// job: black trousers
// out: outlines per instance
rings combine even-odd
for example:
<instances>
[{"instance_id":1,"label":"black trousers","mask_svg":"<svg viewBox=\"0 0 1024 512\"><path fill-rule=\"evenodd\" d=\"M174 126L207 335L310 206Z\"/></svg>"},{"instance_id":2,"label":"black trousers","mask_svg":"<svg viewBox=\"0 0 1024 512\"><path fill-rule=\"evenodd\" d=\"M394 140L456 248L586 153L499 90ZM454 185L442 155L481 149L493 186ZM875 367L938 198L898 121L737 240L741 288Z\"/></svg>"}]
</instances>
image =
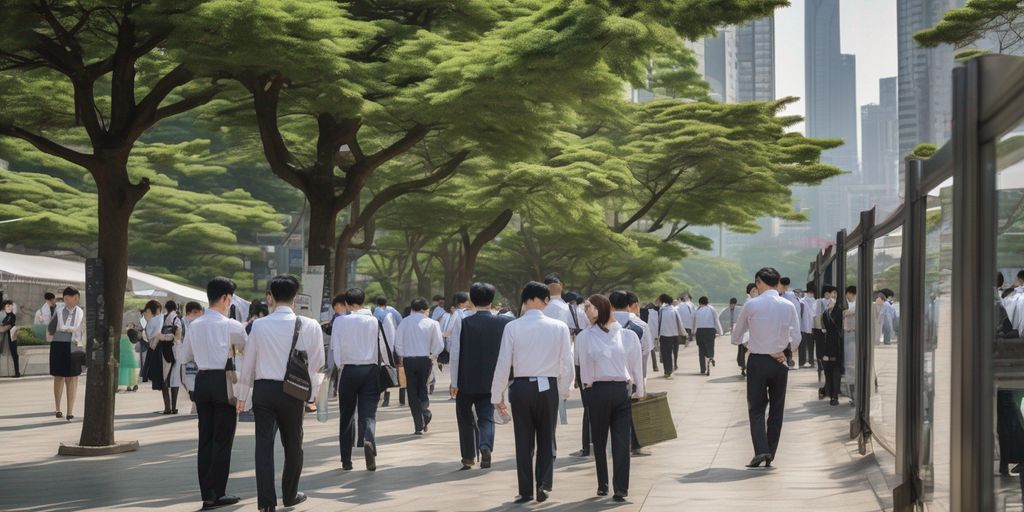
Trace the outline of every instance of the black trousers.
<instances>
[{"instance_id":1,"label":"black trousers","mask_svg":"<svg viewBox=\"0 0 1024 512\"><path fill-rule=\"evenodd\" d=\"M748 350L745 344L740 344L742 345L738 345L737 352L737 363L741 370L746 370L746 354Z\"/></svg>"},{"instance_id":2,"label":"black trousers","mask_svg":"<svg viewBox=\"0 0 1024 512\"><path fill-rule=\"evenodd\" d=\"M374 435L377 404L380 396L379 385L379 366L375 364L367 365L345 365L341 371L339 386L340 431L340 452L342 464L352 464L352 448L358 430L358 438L372 443L376 452L376 445ZM358 426L354 425L353 417L358 407Z\"/></svg>"},{"instance_id":3,"label":"black trousers","mask_svg":"<svg viewBox=\"0 0 1024 512\"><path fill-rule=\"evenodd\" d=\"M432 414L429 408L428 382L431 374L432 364L430 357L409 357L403 359L407 385L409 407L413 418L415 431L422 431L432 418Z\"/></svg>"},{"instance_id":4,"label":"black trousers","mask_svg":"<svg viewBox=\"0 0 1024 512\"><path fill-rule=\"evenodd\" d=\"M748 360L747 389L748 412L752 439L755 455L770 454L774 457L777 450L782 428L785 403L785 397L789 371L786 365L778 362L771 356L766 354L751 354ZM765 408L768 408L767 424L765 418Z\"/></svg>"},{"instance_id":5,"label":"black trousers","mask_svg":"<svg viewBox=\"0 0 1024 512\"><path fill-rule=\"evenodd\" d=\"M582 451L586 453L590 453L590 446L592 442L591 431L590 414L588 404L589 389L584 389L580 379L580 366L575 366L577 388L578 387L580 390L581 401L583 408L583 415L581 423L581 441Z\"/></svg>"},{"instance_id":6,"label":"black trousers","mask_svg":"<svg viewBox=\"0 0 1024 512\"><path fill-rule=\"evenodd\" d=\"M825 379L824 394L834 400L838 400L842 371L842 363L834 360L822 361L822 365Z\"/></svg>"},{"instance_id":7,"label":"black trousers","mask_svg":"<svg viewBox=\"0 0 1024 512\"><path fill-rule=\"evenodd\" d=\"M20 376L21 374L19 360L18 348L17 341L13 339L8 331L7 338L8 348L10 353L15 370L15 375Z\"/></svg>"},{"instance_id":8,"label":"black trousers","mask_svg":"<svg viewBox=\"0 0 1024 512\"><path fill-rule=\"evenodd\" d=\"M675 367L674 362L673 348L677 349L679 341L679 336L660 336L659 345L662 362L663 371L666 376L672 374Z\"/></svg>"},{"instance_id":9,"label":"black trousers","mask_svg":"<svg viewBox=\"0 0 1024 512\"><path fill-rule=\"evenodd\" d=\"M613 465L613 490L615 495L628 495L630 463L630 450L632 438L631 393L631 385L624 382L595 382L590 389L591 418L595 460L597 472L598 490L608 490L608 470L606 450L610 430Z\"/></svg>"},{"instance_id":10,"label":"black trousers","mask_svg":"<svg viewBox=\"0 0 1024 512\"><path fill-rule=\"evenodd\" d=\"M816 364L815 355L814 337L812 333L801 332L801 343L798 350L799 363L802 367L805 363Z\"/></svg>"},{"instance_id":11,"label":"black trousers","mask_svg":"<svg viewBox=\"0 0 1024 512\"><path fill-rule=\"evenodd\" d=\"M224 370L202 370L197 374L194 395L198 417L198 478L203 500L208 501L216 500L226 494L226 486L230 470L231 452L237 424L237 408L228 401L225 374Z\"/></svg>"},{"instance_id":12,"label":"black trousers","mask_svg":"<svg viewBox=\"0 0 1024 512\"><path fill-rule=\"evenodd\" d=\"M812 337L813 341L814 349L817 355L817 363L821 363L820 359L823 352L823 346L825 342L825 334L824 330L820 329L812 329Z\"/></svg>"},{"instance_id":13,"label":"black trousers","mask_svg":"<svg viewBox=\"0 0 1024 512\"><path fill-rule=\"evenodd\" d=\"M303 463L303 449L302 451L304 405L302 401L284 393L281 381L265 380L256 380L252 396L252 408L255 418L255 465L258 501L258 507L263 508L277 505L274 472L274 440L279 429L285 458L282 476L282 494L285 502L293 502L296 496Z\"/></svg>"},{"instance_id":14,"label":"black trousers","mask_svg":"<svg viewBox=\"0 0 1024 512\"><path fill-rule=\"evenodd\" d=\"M515 379L509 387L509 398L512 412L516 451L516 460L519 494L523 497L534 497L534 485L551 484L553 479L554 445L554 436L559 400L558 396L557 377L546 377L550 388L542 392L538 390L538 381L523 377Z\"/></svg>"},{"instance_id":15,"label":"black trousers","mask_svg":"<svg viewBox=\"0 0 1024 512\"><path fill-rule=\"evenodd\" d=\"M697 341L701 373L706 373L707 369L708 359L713 359L715 355L715 346L716 330L712 328L699 328L696 332L696 343Z\"/></svg>"},{"instance_id":16,"label":"black trousers","mask_svg":"<svg viewBox=\"0 0 1024 512\"><path fill-rule=\"evenodd\" d=\"M493 451L494 445L495 426L493 418L494 412L494 406L491 402L491 393L464 393L460 391L456 397L456 412L459 434L461 456L463 460L474 460L479 449L485 448Z\"/></svg>"}]
</instances>

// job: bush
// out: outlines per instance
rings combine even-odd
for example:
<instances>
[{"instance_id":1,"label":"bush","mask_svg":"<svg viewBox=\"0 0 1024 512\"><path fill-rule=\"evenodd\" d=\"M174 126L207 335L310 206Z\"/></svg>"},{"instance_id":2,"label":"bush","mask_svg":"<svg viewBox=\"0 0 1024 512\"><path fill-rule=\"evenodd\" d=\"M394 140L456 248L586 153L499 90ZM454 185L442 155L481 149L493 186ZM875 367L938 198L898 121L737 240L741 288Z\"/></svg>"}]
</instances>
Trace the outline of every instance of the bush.
<instances>
[{"instance_id":1,"label":"bush","mask_svg":"<svg viewBox=\"0 0 1024 512\"><path fill-rule=\"evenodd\" d=\"M48 345L44 335L41 339L31 326L21 326L17 328L16 336L19 346L42 345Z\"/></svg>"}]
</instances>

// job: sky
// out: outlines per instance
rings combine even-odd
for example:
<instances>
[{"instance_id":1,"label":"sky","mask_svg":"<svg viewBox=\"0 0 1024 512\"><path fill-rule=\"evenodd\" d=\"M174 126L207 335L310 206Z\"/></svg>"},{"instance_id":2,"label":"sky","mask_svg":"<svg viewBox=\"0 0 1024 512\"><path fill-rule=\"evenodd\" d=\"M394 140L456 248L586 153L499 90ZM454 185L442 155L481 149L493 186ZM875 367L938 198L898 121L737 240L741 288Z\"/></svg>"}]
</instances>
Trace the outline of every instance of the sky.
<instances>
[{"instance_id":1,"label":"sky","mask_svg":"<svg viewBox=\"0 0 1024 512\"><path fill-rule=\"evenodd\" d=\"M840 0L841 52L856 55L858 138L860 133L860 106L878 102L878 79L897 76L897 51L896 0ZM805 0L790 0L792 6L776 10L775 17L776 97L787 96L804 97L804 14ZM801 101L790 106L785 113L804 115L804 105Z\"/></svg>"}]
</instances>

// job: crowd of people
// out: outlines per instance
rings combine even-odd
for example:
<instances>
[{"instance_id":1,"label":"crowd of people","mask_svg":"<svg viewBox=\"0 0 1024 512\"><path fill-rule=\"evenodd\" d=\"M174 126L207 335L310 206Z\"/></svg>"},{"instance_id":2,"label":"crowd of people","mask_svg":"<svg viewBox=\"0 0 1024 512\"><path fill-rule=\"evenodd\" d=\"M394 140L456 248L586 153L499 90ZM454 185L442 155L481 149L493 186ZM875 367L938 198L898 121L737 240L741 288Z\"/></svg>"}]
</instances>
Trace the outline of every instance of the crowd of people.
<instances>
[{"instance_id":1,"label":"crowd of people","mask_svg":"<svg viewBox=\"0 0 1024 512\"><path fill-rule=\"evenodd\" d=\"M553 486L556 426L572 389L578 389L583 407L580 450L572 455L595 458L598 496L628 497L630 456L644 455L632 424L631 403L646 396L648 366L670 380L678 368L679 349L696 342L700 375L709 376L716 365L715 338L728 334L737 348L737 363L746 382L754 458L747 467L770 466L775 458L781 431L788 371L798 368L816 368L824 378L818 395L836 405L842 391L852 397L852 383L842 390L844 372L851 383L856 327L856 287L847 287L845 302L832 285L791 290L791 280L766 267L748 284L744 304L734 298L719 312L704 295L694 304L689 293L658 296L657 304L642 306L636 293L624 289L586 297L567 291L556 273L523 286L518 314L495 304L495 286L476 282L468 292L455 293L451 305L441 296L414 299L402 313L378 296L368 308L364 291L354 287L332 299L333 319L322 324L294 312L300 282L290 275L271 278L264 300L242 301L231 279L215 278L207 286L208 307L188 301L181 315L178 303L149 301L122 338L119 383L125 393L138 391L139 379L161 393L164 414L178 414L179 390L183 386L199 422L198 474L204 510L238 502L226 490L235 428L240 417L256 422L255 467L260 510L273 510L278 503L274 480L274 441L279 433L284 452L283 502L286 507L306 500L297 487L302 470L302 423L305 414L323 407L321 385L338 398L340 463L343 470L353 470L353 447L361 448L366 470L375 471L379 447L375 433L377 408L388 406L391 392L398 388L400 406L408 404L415 436L428 432L433 416L429 404L439 372L447 368L451 376L448 395L455 403L462 470L491 467L496 423L513 422L519 501L545 501ZM34 321L47 327L56 416L72 420L78 376L82 373L83 312L76 289L68 287L59 302L49 292ZM889 289L876 292L875 316L883 343L892 343L899 320ZM13 344L14 306L7 300L0 307L0 342ZM611 483L606 450L610 443L612 460ZM62 412L62 395L66 395L66 417Z\"/></svg>"}]
</instances>

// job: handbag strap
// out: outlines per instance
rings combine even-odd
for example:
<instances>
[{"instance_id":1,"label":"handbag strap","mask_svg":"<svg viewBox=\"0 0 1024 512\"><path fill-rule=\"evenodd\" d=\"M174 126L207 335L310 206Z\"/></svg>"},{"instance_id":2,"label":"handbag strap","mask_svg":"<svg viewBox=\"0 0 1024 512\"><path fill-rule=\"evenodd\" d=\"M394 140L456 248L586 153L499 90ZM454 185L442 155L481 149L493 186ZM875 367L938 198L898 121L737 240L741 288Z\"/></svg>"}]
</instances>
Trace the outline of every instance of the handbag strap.
<instances>
[{"instance_id":1,"label":"handbag strap","mask_svg":"<svg viewBox=\"0 0 1024 512\"><path fill-rule=\"evenodd\" d=\"M378 333L379 335L377 340L378 350L378 365L384 362L383 356L381 352L380 341L382 338L384 341L384 346L389 349L386 351L388 356L388 364L393 367L394 363L388 343L387 337L383 327L383 322L378 318Z\"/></svg>"},{"instance_id":2,"label":"handbag strap","mask_svg":"<svg viewBox=\"0 0 1024 512\"><path fill-rule=\"evenodd\" d=\"M301 323L301 319L297 314L295 321L293 336L291 347L289 354L294 353L296 345L299 334Z\"/></svg>"}]
</instances>

